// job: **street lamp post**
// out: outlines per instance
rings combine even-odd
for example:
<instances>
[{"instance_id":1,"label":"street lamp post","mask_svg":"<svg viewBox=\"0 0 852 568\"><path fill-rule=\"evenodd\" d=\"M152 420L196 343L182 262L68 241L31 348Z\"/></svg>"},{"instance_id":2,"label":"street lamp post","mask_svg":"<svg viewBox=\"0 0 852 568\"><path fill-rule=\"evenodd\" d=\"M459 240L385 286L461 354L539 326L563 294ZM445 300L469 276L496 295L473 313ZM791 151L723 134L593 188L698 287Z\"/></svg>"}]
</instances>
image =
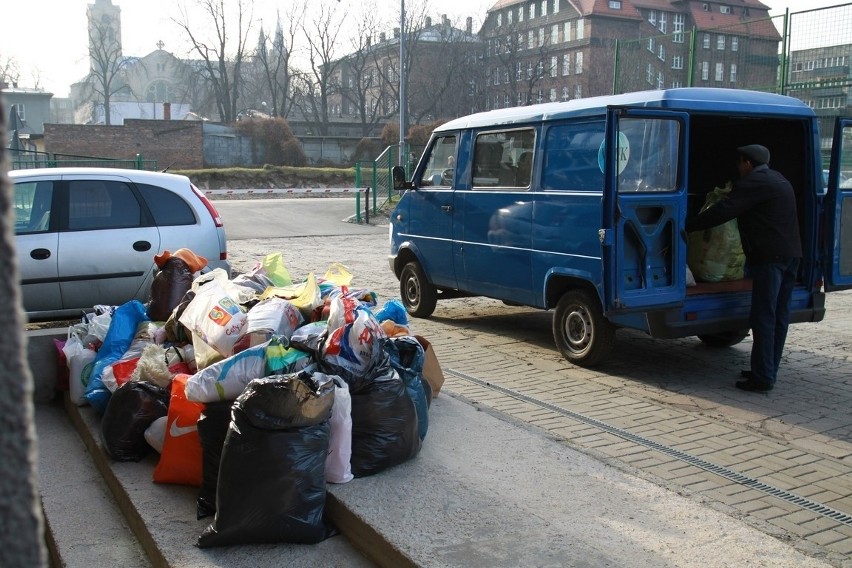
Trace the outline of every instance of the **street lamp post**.
<instances>
[{"instance_id":1,"label":"street lamp post","mask_svg":"<svg viewBox=\"0 0 852 568\"><path fill-rule=\"evenodd\" d=\"M399 92L399 165L405 166L406 155L405 154L405 139L406 111L406 91L407 87L405 61L405 0L400 0L401 4L400 11L400 39Z\"/></svg>"}]
</instances>

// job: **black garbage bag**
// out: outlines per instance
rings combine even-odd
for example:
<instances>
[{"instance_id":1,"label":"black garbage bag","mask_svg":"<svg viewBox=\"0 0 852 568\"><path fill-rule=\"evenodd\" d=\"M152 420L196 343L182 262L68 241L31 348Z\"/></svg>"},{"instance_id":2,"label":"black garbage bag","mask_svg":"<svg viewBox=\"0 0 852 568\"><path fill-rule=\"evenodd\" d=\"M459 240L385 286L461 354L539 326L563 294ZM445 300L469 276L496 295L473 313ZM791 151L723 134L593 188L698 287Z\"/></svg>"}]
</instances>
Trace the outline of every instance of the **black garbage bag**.
<instances>
[{"instance_id":1,"label":"black garbage bag","mask_svg":"<svg viewBox=\"0 0 852 568\"><path fill-rule=\"evenodd\" d=\"M148 306L148 316L153 321L167 321L173 311L181 302L185 295L191 288L193 280L193 274L188 264L180 258L171 256L164 264L162 268L154 277L151 289L151 300Z\"/></svg>"},{"instance_id":2,"label":"black garbage bag","mask_svg":"<svg viewBox=\"0 0 852 568\"><path fill-rule=\"evenodd\" d=\"M197 502L197 520L213 515L216 511L216 491L221 457L224 444L231 420L231 412L233 401L207 402L197 422L197 428L202 448L202 482L199 490Z\"/></svg>"},{"instance_id":3,"label":"black garbage bag","mask_svg":"<svg viewBox=\"0 0 852 568\"><path fill-rule=\"evenodd\" d=\"M359 392L351 392L352 442L352 453L351 462L352 472L355 477L363 477L375 474L413 458L421 449L421 440L419 436L417 415L413 401L406 391L405 385L397 372L389 363L381 368L380 373L361 383Z\"/></svg>"},{"instance_id":4,"label":"black garbage bag","mask_svg":"<svg viewBox=\"0 0 852 568\"><path fill-rule=\"evenodd\" d=\"M145 381L128 381L122 385L113 393L108 402L101 423L101 437L107 453L116 461L141 461L152 449L144 437L145 430L157 419L167 415L171 391Z\"/></svg>"},{"instance_id":5,"label":"black garbage bag","mask_svg":"<svg viewBox=\"0 0 852 568\"><path fill-rule=\"evenodd\" d=\"M385 341L383 347L390 357L391 366L397 371L406 387L407 392L411 398L415 406L418 422L418 432L421 440L425 439L428 428L428 419L429 399L431 395L431 388L427 391L424 387L427 382L422 376L425 350L413 336L400 336L394 338L390 338Z\"/></svg>"},{"instance_id":6,"label":"black garbage bag","mask_svg":"<svg viewBox=\"0 0 852 568\"><path fill-rule=\"evenodd\" d=\"M329 443L329 423L334 397L334 384L332 379L321 373L300 372L288 375L278 375L252 380L233 404L231 421L222 452L217 483L215 519L198 538L197 544L200 548L255 543L316 543L333 534L333 528L323 519L326 494L325 464Z\"/></svg>"}]
</instances>

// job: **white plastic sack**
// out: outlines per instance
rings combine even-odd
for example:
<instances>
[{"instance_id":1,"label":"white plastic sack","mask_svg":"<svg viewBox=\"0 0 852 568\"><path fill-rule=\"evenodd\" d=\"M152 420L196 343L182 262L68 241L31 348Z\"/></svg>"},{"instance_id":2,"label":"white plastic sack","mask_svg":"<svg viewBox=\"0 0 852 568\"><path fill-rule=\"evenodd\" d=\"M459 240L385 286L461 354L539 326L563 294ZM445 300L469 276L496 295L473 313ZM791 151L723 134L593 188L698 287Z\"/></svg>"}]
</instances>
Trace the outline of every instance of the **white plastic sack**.
<instances>
[{"instance_id":1,"label":"white plastic sack","mask_svg":"<svg viewBox=\"0 0 852 568\"><path fill-rule=\"evenodd\" d=\"M352 438L351 399L348 385L341 377L333 377L335 385L334 403L330 420L330 430L328 454L326 459L325 470L326 481L330 483L347 483L354 478L351 469Z\"/></svg>"},{"instance_id":2,"label":"white plastic sack","mask_svg":"<svg viewBox=\"0 0 852 568\"><path fill-rule=\"evenodd\" d=\"M248 383L255 378L262 378L265 374L265 363L267 343L249 348L197 372L187 380L185 390L186 397L189 401L206 403L227 400L235 400L243 391Z\"/></svg>"},{"instance_id":3,"label":"white plastic sack","mask_svg":"<svg viewBox=\"0 0 852 568\"><path fill-rule=\"evenodd\" d=\"M296 329L305 321L298 308L289 301L279 297L271 297L259 302L251 308L247 315L248 321L246 333L263 332L269 332L276 335L285 337L289 341Z\"/></svg>"},{"instance_id":4,"label":"white plastic sack","mask_svg":"<svg viewBox=\"0 0 852 568\"><path fill-rule=\"evenodd\" d=\"M79 350L75 350L71 356L66 355L66 359L69 370L69 396L72 403L78 406L83 406L88 404L85 394L95 359L97 354L93 349L82 348Z\"/></svg>"},{"instance_id":5,"label":"white plastic sack","mask_svg":"<svg viewBox=\"0 0 852 568\"><path fill-rule=\"evenodd\" d=\"M199 288L195 296L190 302L179 319L180 323L192 332L196 334L207 344L224 357L230 356L233 352L233 346L244 332L247 322L246 314L234 298L216 282L211 282Z\"/></svg>"},{"instance_id":6,"label":"white plastic sack","mask_svg":"<svg viewBox=\"0 0 852 568\"><path fill-rule=\"evenodd\" d=\"M149 427L144 431L144 437L148 444L159 453L162 453L164 441L165 439L168 416L163 416L153 421Z\"/></svg>"}]
</instances>

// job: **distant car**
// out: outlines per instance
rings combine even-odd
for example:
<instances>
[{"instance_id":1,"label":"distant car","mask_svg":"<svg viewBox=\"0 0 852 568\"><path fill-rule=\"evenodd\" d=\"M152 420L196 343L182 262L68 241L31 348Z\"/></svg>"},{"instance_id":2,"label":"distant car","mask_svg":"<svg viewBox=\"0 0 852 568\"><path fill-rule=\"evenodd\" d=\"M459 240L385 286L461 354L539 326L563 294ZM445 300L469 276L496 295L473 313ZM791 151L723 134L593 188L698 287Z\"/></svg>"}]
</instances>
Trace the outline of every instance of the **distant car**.
<instances>
[{"instance_id":1,"label":"distant car","mask_svg":"<svg viewBox=\"0 0 852 568\"><path fill-rule=\"evenodd\" d=\"M98 305L120 305L133 299L147 302L156 270L154 255L186 248L208 260L208 269L223 268L230 275L225 233L222 221L213 205L185 176L147 171L100 168L48 168L10 171L9 176L14 186L15 233L24 309L31 321L78 316Z\"/></svg>"}]
</instances>

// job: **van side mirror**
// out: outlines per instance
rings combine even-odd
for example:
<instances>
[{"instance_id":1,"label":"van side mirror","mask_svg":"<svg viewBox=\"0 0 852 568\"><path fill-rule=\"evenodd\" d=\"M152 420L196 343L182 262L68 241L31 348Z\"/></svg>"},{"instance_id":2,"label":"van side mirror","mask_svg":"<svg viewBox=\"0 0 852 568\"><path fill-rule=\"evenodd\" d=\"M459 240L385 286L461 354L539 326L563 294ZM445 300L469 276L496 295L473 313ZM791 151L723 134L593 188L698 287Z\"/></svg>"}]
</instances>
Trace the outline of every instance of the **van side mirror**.
<instances>
[{"instance_id":1,"label":"van side mirror","mask_svg":"<svg viewBox=\"0 0 852 568\"><path fill-rule=\"evenodd\" d=\"M407 182L405 178L405 170L403 166L394 166L391 171L392 175L393 187L394 190L401 190L410 189L414 186L411 182Z\"/></svg>"}]
</instances>

